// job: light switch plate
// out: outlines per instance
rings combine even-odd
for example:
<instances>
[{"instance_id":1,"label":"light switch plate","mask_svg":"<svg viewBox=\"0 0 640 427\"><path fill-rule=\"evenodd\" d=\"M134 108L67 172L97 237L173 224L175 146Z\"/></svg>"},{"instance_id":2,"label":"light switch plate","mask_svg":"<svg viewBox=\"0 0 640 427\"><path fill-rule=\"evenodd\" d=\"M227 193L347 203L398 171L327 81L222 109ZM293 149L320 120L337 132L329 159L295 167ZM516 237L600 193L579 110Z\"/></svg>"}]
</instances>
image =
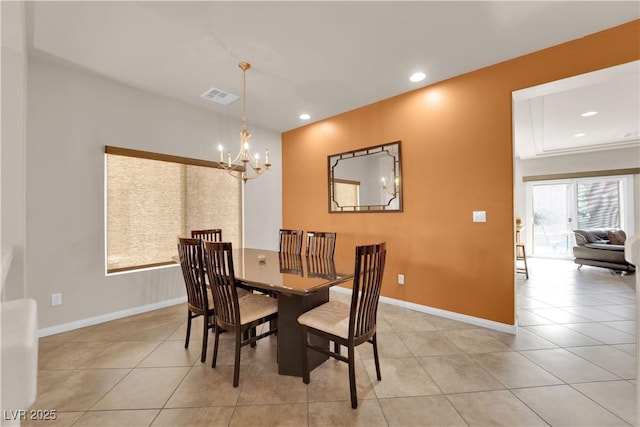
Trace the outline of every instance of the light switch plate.
<instances>
[{"instance_id":1,"label":"light switch plate","mask_svg":"<svg viewBox=\"0 0 640 427\"><path fill-rule=\"evenodd\" d=\"M473 211L473 222L486 222L486 211Z\"/></svg>"},{"instance_id":2,"label":"light switch plate","mask_svg":"<svg viewBox=\"0 0 640 427\"><path fill-rule=\"evenodd\" d=\"M62 303L62 294L60 293L55 293L51 294L51 305L54 306L61 305Z\"/></svg>"}]
</instances>

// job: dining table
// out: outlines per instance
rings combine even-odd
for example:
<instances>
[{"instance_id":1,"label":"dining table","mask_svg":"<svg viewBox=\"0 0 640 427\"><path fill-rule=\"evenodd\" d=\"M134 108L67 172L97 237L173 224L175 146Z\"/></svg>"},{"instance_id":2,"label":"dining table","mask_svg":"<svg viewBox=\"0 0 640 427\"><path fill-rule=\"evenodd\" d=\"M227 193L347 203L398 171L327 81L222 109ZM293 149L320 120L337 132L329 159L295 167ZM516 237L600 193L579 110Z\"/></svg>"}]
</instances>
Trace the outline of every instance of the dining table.
<instances>
[{"instance_id":1,"label":"dining table","mask_svg":"<svg viewBox=\"0 0 640 427\"><path fill-rule=\"evenodd\" d=\"M238 248L233 250L234 272L237 280L259 291L263 291L276 297L278 302L278 332L277 336L278 366L278 374L302 377L303 372L302 361L302 331L297 319L302 313L329 301L329 288L353 280L354 262L352 258L350 262L341 261L337 258L328 258L281 253L277 251L251 248ZM309 352L309 370L313 369L327 360L329 356L316 352ZM313 336L314 344L329 348L328 340Z\"/></svg>"}]
</instances>

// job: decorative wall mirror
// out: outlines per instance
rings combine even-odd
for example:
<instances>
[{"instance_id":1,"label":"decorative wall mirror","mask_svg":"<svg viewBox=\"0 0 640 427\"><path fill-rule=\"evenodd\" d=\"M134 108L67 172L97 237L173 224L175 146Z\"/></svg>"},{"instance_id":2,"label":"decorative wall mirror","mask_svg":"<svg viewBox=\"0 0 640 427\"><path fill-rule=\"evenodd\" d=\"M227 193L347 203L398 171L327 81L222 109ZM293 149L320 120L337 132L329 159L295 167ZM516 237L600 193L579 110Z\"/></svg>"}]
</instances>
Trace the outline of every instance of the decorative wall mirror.
<instances>
[{"instance_id":1,"label":"decorative wall mirror","mask_svg":"<svg viewBox=\"0 0 640 427\"><path fill-rule=\"evenodd\" d=\"M400 140L392 143L336 154L328 156L328 175L329 213L357 212L397 212L402 211L401 155Z\"/></svg>"}]
</instances>

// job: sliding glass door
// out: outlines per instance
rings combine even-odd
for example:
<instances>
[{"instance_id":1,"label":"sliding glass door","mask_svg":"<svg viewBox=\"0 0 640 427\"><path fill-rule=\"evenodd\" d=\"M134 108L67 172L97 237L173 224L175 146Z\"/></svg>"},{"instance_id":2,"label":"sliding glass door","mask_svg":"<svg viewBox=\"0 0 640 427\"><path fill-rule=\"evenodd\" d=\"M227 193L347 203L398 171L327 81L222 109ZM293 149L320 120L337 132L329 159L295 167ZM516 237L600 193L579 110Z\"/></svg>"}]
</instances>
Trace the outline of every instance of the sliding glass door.
<instances>
[{"instance_id":1,"label":"sliding glass door","mask_svg":"<svg viewBox=\"0 0 640 427\"><path fill-rule=\"evenodd\" d=\"M544 257L558 257L563 258L569 256L573 216L572 196L574 192L574 183L545 184L533 184L532 189L531 238L532 248L532 255Z\"/></svg>"},{"instance_id":2,"label":"sliding glass door","mask_svg":"<svg viewBox=\"0 0 640 427\"><path fill-rule=\"evenodd\" d=\"M574 242L573 229L620 228L628 232L632 231L633 179L629 176L614 176L612 177L584 178L561 180L528 182L526 186L526 200L527 210L525 234L529 253L534 256L556 258L571 258Z\"/></svg>"}]
</instances>

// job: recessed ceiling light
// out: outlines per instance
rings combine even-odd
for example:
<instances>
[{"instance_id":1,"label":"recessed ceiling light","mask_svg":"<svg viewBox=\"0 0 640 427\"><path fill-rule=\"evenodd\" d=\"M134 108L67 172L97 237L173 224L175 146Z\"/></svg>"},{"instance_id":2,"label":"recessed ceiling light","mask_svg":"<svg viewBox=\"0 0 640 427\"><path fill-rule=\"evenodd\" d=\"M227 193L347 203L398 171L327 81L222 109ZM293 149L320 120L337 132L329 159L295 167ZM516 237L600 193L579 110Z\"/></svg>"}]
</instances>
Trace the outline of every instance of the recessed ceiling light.
<instances>
[{"instance_id":1,"label":"recessed ceiling light","mask_svg":"<svg viewBox=\"0 0 640 427\"><path fill-rule=\"evenodd\" d=\"M299 118L303 120L308 120L312 117L309 114L305 113L301 114L300 114Z\"/></svg>"},{"instance_id":2,"label":"recessed ceiling light","mask_svg":"<svg viewBox=\"0 0 640 427\"><path fill-rule=\"evenodd\" d=\"M426 77L425 73L421 72L414 72L410 77L410 81L413 82L419 82L425 79Z\"/></svg>"},{"instance_id":3,"label":"recessed ceiling light","mask_svg":"<svg viewBox=\"0 0 640 427\"><path fill-rule=\"evenodd\" d=\"M582 117L590 117L595 115L599 113L596 111L588 111L581 114Z\"/></svg>"},{"instance_id":4,"label":"recessed ceiling light","mask_svg":"<svg viewBox=\"0 0 640 427\"><path fill-rule=\"evenodd\" d=\"M577 138L579 137L583 137L587 135L584 133L577 133L572 136Z\"/></svg>"}]
</instances>

